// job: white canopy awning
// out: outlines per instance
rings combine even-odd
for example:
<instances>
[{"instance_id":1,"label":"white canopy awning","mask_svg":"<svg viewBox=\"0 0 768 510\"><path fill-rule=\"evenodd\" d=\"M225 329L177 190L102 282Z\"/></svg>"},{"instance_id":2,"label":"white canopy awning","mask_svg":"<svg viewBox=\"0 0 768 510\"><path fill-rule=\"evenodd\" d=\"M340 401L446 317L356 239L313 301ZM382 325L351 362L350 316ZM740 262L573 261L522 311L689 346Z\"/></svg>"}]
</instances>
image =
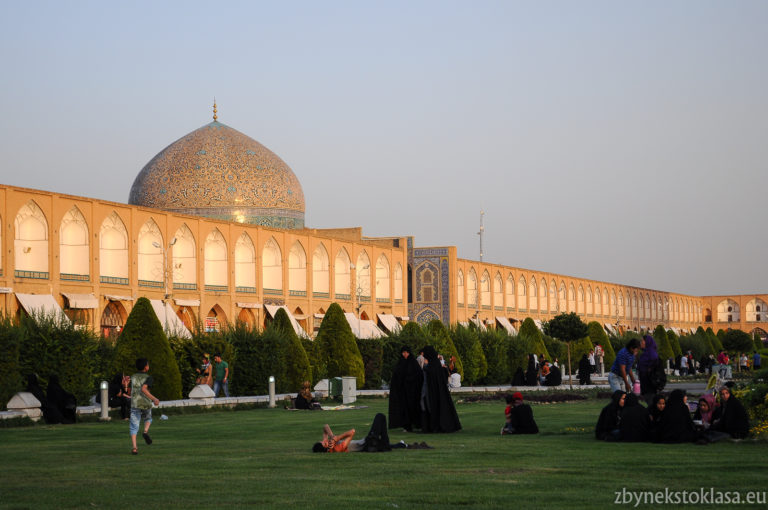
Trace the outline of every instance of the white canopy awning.
<instances>
[{"instance_id":1,"label":"white canopy awning","mask_svg":"<svg viewBox=\"0 0 768 510\"><path fill-rule=\"evenodd\" d=\"M384 314L380 313L376 314L386 330L391 333L396 333L401 330L401 326L394 315L388 314Z\"/></svg>"},{"instance_id":2,"label":"white canopy awning","mask_svg":"<svg viewBox=\"0 0 768 510\"><path fill-rule=\"evenodd\" d=\"M469 322L467 321L459 321L459 324L464 327L467 328L469 327Z\"/></svg>"},{"instance_id":3,"label":"white canopy awning","mask_svg":"<svg viewBox=\"0 0 768 510\"><path fill-rule=\"evenodd\" d=\"M615 331L615 329L613 325L609 323L604 323L604 327L608 333L614 333Z\"/></svg>"},{"instance_id":4,"label":"white canopy awning","mask_svg":"<svg viewBox=\"0 0 768 510\"><path fill-rule=\"evenodd\" d=\"M9 294L13 292L12 288L4 287L0 287L0 294Z\"/></svg>"},{"instance_id":5,"label":"white canopy awning","mask_svg":"<svg viewBox=\"0 0 768 510\"><path fill-rule=\"evenodd\" d=\"M487 329L484 323L480 319L473 317L469 320L474 324L482 331L486 331Z\"/></svg>"},{"instance_id":6,"label":"white canopy awning","mask_svg":"<svg viewBox=\"0 0 768 510\"><path fill-rule=\"evenodd\" d=\"M94 309L99 308L99 300L92 294L61 293L67 298L69 304L69 308L74 309Z\"/></svg>"},{"instance_id":7,"label":"white canopy awning","mask_svg":"<svg viewBox=\"0 0 768 510\"><path fill-rule=\"evenodd\" d=\"M535 319L533 320L538 329L543 332L543 328L542 321L538 319Z\"/></svg>"},{"instance_id":8,"label":"white canopy awning","mask_svg":"<svg viewBox=\"0 0 768 510\"><path fill-rule=\"evenodd\" d=\"M165 303L161 300L152 299L150 302L166 334L170 336L176 336L188 339L193 337L184 325L180 318L176 314L172 307L169 303Z\"/></svg>"},{"instance_id":9,"label":"white canopy awning","mask_svg":"<svg viewBox=\"0 0 768 510\"><path fill-rule=\"evenodd\" d=\"M65 315L63 311L52 295L48 294L43 294L39 295L31 294L16 293L15 295L25 310L29 315L37 315L41 314L45 316L53 316L58 319L68 323L69 319Z\"/></svg>"},{"instance_id":10,"label":"white canopy awning","mask_svg":"<svg viewBox=\"0 0 768 510\"><path fill-rule=\"evenodd\" d=\"M200 300L182 299L174 299L176 305L180 306L195 307L199 307L200 305Z\"/></svg>"},{"instance_id":11,"label":"white canopy awning","mask_svg":"<svg viewBox=\"0 0 768 510\"><path fill-rule=\"evenodd\" d=\"M111 301L132 301L135 299L134 298L130 296L112 295L104 295L105 298Z\"/></svg>"},{"instance_id":12,"label":"white canopy awning","mask_svg":"<svg viewBox=\"0 0 768 510\"><path fill-rule=\"evenodd\" d=\"M352 313L348 312L344 314L356 338L362 339L379 338L386 337L386 335L372 320L359 319Z\"/></svg>"},{"instance_id":13,"label":"white canopy awning","mask_svg":"<svg viewBox=\"0 0 768 510\"><path fill-rule=\"evenodd\" d=\"M402 321L408 321L410 320L409 316L399 316L398 319Z\"/></svg>"},{"instance_id":14,"label":"white canopy awning","mask_svg":"<svg viewBox=\"0 0 768 510\"><path fill-rule=\"evenodd\" d=\"M259 303L255 303L237 302L236 304L239 308L256 309L260 309L264 306L263 305Z\"/></svg>"},{"instance_id":15,"label":"white canopy awning","mask_svg":"<svg viewBox=\"0 0 768 510\"><path fill-rule=\"evenodd\" d=\"M266 304L268 305L263 305L268 313L273 319L277 311L277 310L282 308L287 314L290 320L295 332L299 337L306 338L310 338L298 322L294 316L284 304L279 306Z\"/></svg>"},{"instance_id":16,"label":"white canopy awning","mask_svg":"<svg viewBox=\"0 0 768 510\"><path fill-rule=\"evenodd\" d=\"M506 317L501 317L497 316L496 319L497 322L502 325L509 335L515 336L517 333L516 329L514 327Z\"/></svg>"},{"instance_id":17,"label":"white canopy awning","mask_svg":"<svg viewBox=\"0 0 768 510\"><path fill-rule=\"evenodd\" d=\"M315 313L314 316L314 318L319 319L323 319L325 314L317 313Z\"/></svg>"}]
</instances>

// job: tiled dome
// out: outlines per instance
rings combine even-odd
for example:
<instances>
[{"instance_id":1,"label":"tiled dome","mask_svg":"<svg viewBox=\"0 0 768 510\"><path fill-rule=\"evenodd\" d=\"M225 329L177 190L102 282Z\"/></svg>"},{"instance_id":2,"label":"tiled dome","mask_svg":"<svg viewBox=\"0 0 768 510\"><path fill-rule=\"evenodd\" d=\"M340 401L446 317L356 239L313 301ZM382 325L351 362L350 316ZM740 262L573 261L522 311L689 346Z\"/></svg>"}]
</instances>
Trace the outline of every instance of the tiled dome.
<instances>
[{"instance_id":1,"label":"tiled dome","mask_svg":"<svg viewBox=\"0 0 768 510\"><path fill-rule=\"evenodd\" d=\"M207 217L284 228L304 228L305 203L302 188L296 176L284 161L257 141L217 121L214 114L214 121L190 133L171 144L155 156L141 171L133 183L129 198L130 204Z\"/></svg>"}]
</instances>

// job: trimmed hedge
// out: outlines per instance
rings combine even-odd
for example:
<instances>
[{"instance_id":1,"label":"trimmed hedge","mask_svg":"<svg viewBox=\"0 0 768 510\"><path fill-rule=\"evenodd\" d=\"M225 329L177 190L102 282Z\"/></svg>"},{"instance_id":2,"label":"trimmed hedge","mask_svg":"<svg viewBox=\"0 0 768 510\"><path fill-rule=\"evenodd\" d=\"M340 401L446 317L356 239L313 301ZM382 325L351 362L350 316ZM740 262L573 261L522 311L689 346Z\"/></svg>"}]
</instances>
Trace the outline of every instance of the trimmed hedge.
<instances>
[{"instance_id":1,"label":"trimmed hedge","mask_svg":"<svg viewBox=\"0 0 768 510\"><path fill-rule=\"evenodd\" d=\"M323 362L327 368L328 377L354 376L357 380L357 387L363 388L365 383L365 372L362 358L354 336L341 308L337 303L333 303L329 307L324 317L315 341L320 344Z\"/></svg>"},{"instance_id":2,"label":"trimmed hedge","mask_svg":"<svg viewBox=\"0 0 768 510\"><path fill-rule=\"evenodd\" d=\"M285 365L286 391L291 392L296 392L300 391L303 381L312 379L311 368L308 356L298 336L295 331L288 315L284 309L280 308L276 313L273 321L271 325L277 330L281 332L285 340L283 346L283 353Z\"/></svg>"},{"instance_id":3,"label":"trimmed hedge","mask_svg":"<svg viewBox=\"0 0 768 510\"><path fill-rule=\"evenodd\" d=\"M449 334L458 353L461 361L464 372L461 384L470 386L475 384L487 376L488 366L485 354L478 334L476 330L457 325L449 330ZM505 335L501 334L502 342ZM500 333L496 329L494 333Z\"/></svg>"},{"instance_id":4,"label":"trimmed hedge","mask_svg":"<svg viewBox=\"0 0 768 510\"><path fill-rule=\"evenodd\" d=\"M450 357L454 356L456 359L455 363L457 372L461 375L462 380L464 380L464 369L462 360L452 340L448 330L440 320L433 320L427 325L426 330L431 337L431 345L436 349L437 353L442 355L447 367Z\"/></svg>"},{"instance_id":5,"label":"trimmed hedge","mask_svg":"<svg viewBox=\"0 0 768 510\"><path fill-rule=\"evenodd\" d=\"M357 345L362 357L365 374L365 384L362 389L377 389L381 388L382 382L381 374L382 370L383 346L384 342L380 339L373 338L371 339L356 339Z\"/></svg>"},{"instance_id":6,"label":"trimmed hedge","mask_svg":"<svg viewBox=\"0 0 768 510\"><path fill-rule=\"evenodd\" d=\"M603 348L604 354L604 358L603 362L605 372L609 371L616 357L616 352L611 341L605 331L602 325L595 321L591 321L588 325L588 334L592 343L596 346L599 345Z\"/></svg>"}]
</instances>

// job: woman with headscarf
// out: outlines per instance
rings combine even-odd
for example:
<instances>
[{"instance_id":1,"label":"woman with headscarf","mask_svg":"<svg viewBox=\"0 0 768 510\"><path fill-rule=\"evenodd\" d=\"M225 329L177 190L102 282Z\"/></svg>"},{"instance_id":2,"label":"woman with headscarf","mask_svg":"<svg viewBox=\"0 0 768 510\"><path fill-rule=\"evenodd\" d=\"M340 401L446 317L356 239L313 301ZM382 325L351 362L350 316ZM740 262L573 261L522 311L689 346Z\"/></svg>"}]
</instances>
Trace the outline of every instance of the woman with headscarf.
<instances>
[{"instance_id":1,"label":"woman with headscarf","mask_svg":"<svg viewBox=\"0 0 768 510\"><path fill-rule=\"evenodd\" d=\"M692 442L696 440L697 436L687 403L686 391L677 389L671 392L667 401L665 409L659 420L655 439L656 442L668 443L677 443Z\"/></svg>"},{"instance_id":2,"label":"woman with headscarf","mask_svg":"<svg viewBox=\"0 0 768 510\"><path fill-rule=\"evenodd\" d=\"M591 379L592 365L591 365L587 354L584 354L579 362L578 369L579 377L579 381L580 385L584 385L591 384Z\"/></svg>"},{"instance_id":3,"label":"woman with headscarf","mask_svg":"<svg viewBox=\"0 0 768 510\"><path fill-rule=\"evenodd\" d=\"M725 433L736 439L743 439L749 434L749 418L745 409L739 400L731 394L730 388L726 386L720 389L720 407L714 415L712 425L710 430Z\"/></svg>"},{"instance_id":4,"label":"woman with headscarf","mask_svg":"<svg viewBox=\"0 0 768 510\"><path fill-rule=\"evenodd\" d=\"M620 440L627 442L643 442L648 440L650 424L648 412L646 408L640 404L639 400L636 394L632 393L628 393L626 398L624 407L621 414L620 431Z\"/></svg>"},{"instance_id":5,"label":"woman with headscarf","mask_svg":"<svg viewBox=\"0 0 768 510\"><path fill-rule=\"evenodd\" d=\"M414 427L419 428L421 423L419 404L423 380L423 372L408 346L402 345L401 354L397 364L394 369L390 383L389 400L389 429L402 428L408 431L412 431Z\"/></svg>"},{"instance_id":6,"label":"woman with headscarf","mask_svg":"<svg viewBox=\"0 0 768 510\"><path fill-rule=\"evenodd\" d=\"M505 428L507 434L536 434L540 431L534 419L531 407L523 402L523 396L521 392L516 392L507 400L510 405L509 422Z\"/></svg>"},{"instance_id":7,"label":"woman with headscarf","mask_svg":"<svg viewBox=\"0 0 768 510\"><path fill-rule=\"evenodd\" d=\"M525 376L526 386L538 386L538 372L535 358L533 354L528 354L528 362L526 371Z\"/></svg>"},{"instance_id":8,"label":"woman with headscarf","mask_svg":"<svg viewBox=\"0 0 768 510\"><path fill-rule=\"evenodd\" d=\"M657 346L654 339L651 335L644 336L645 345L645 349L638 359L638 372L641 389L641 394L646 402L650 402L657 393L663 389L662 383L661 385L659 372L663 373L663 368L657 352Z\"/></svg>"},{"instance_id":9,"label":"woman with headscarf","mask_svg":"<svg viewBox=\"0 0 768 510\"><path fill-rule=\"evenodd\" d=\"M422 432L454 432L460 430L461 426L448 386L442 367L433 346L426 346L423 350L426 362L424 369L424 380L421 395Z\"/></svg>"},{"instance_id":10,"label":"woman with headscarf","mask_svg":"<svg viewBox=\"0 0 768 510\"><path fill-rule=\"evenodd\" d=\"M710 393L706 393L700 397L698 401L698 405L692 420L701 422L701 428L705 429L709 429L713 421L716 404L715 397Z\"/></svg>"},{"instance_id":11,"label":"woman with headscarf","mask_svg":"<svg viewBox=\"0 0 768 510\"><path fill-rule=\"evenodd\" d=\"M626 393L617 389L611 397L611 402L602 409L595 428L595 439L613 441L618 440L621 420L621 413L626 400Z\"/></svg>"}]
</instances>

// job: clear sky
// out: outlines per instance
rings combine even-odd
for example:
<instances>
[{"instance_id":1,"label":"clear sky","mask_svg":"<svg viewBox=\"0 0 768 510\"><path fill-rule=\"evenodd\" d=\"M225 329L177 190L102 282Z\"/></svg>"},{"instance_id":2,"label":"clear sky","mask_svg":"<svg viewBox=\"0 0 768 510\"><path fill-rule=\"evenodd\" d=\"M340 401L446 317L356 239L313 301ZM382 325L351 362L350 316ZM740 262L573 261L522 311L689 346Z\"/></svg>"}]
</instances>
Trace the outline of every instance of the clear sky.
<instances>
[{"instance_id":1,"label":"clear sky","mask_svg":"<svg viewBox=\"0 0 768 510\"><path fill-rule=\"evenodd\" d=\"M362 226L365 235L414 235L418 246L456 245L461 258L478 259L479 210L485 210L484 261L655 289L699 295L768 292L768 226L766 208L768 185L768 1L540 1L220 2L62 2L0 1L0 183L125 202L136 174L160 149L211 120L211 102L216 96L220 121L258 140L285 160L301 181L306 199L308 227Z\"/></svg>"}]
</instances>

